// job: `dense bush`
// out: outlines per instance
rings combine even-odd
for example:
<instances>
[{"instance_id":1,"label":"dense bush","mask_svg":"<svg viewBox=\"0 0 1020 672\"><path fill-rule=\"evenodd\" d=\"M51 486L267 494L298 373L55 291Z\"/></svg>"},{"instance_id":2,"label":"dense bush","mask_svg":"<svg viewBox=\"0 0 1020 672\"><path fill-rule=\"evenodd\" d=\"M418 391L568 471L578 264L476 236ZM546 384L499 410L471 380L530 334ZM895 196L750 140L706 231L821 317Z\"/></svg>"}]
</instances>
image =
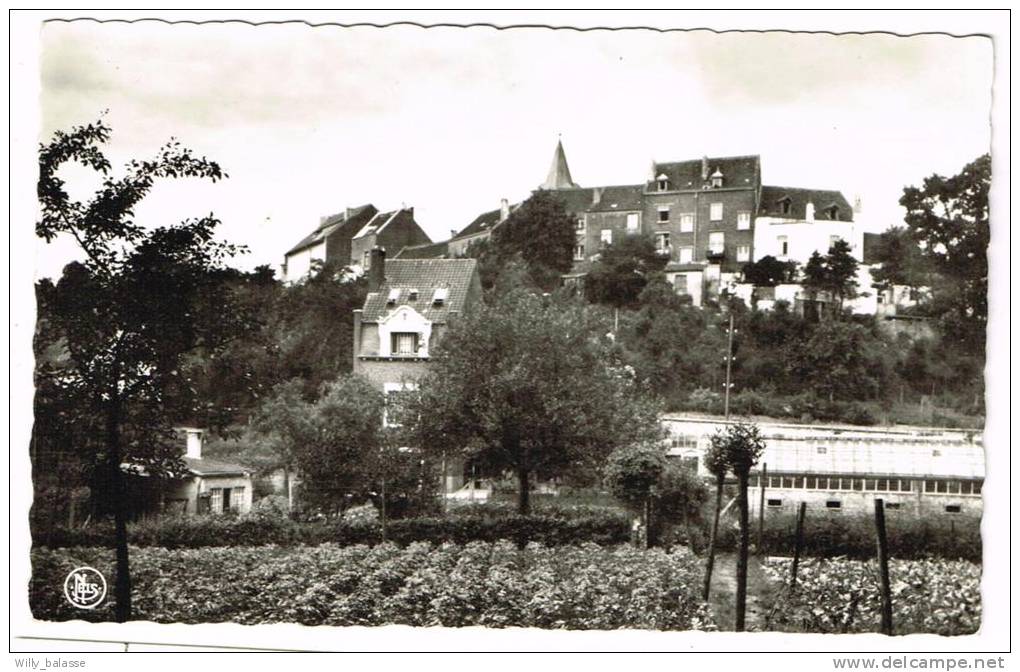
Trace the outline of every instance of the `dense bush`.
<instances>
[{"instance_id":1,"label":"dense bush","mask_svg":"<svg viewBox=\"0 0 1020 672\"><path fill-rule=\"evenodd\" d=\"M402 548L392 543L343 547L335 544L297 548L212 548L177 550L138 547L132 550L135 619L162 622L207 623L230 621L245 624L285 622L339 626L396 624L457 627L477 625L497 628L515 626L560 629L603 629L640 628L662 630L714 629L707 607L698 597L702 567L698 558L685 549L640 551L627 547L605 548L593 544L553 549L534 542L523 549L505 541L493 543L474 542L466 545L415 543ZM60 587L72 568L87 564L113 577L113 552L105 549L33 549L33 575L29 592L32 611L36 619L110 621L114 615L109 599L91 612L74 609L65 600Z\"/></svg>"},{"instance_id":2,"label":"dense bush","mask_svg":"<svg viewBox=\"0 0 1020 672\"><path fill-rule=\"evenodd\" d=\"M773 593L771 604L763 605L767 615L764 629L801 632L840 633L879 632L881 601L877 563L840 559L809 561L799 567L796 590L789 590L790 560L765 564L765 573L770 582L781 587ZM964 561L927 560L891 560L889 569L892 598L893 634L930 633L945 635L971 634L977 631L981 621L980 565Z\"/></svg>"},{"instance_id":3,"label":"dense bush","mask_svg":"<svg viewBox=\"0 0 1020 672\"><path fill-rule=\"evenodd\" d=\"M982 544L979 520L975 518L965 518L955 523L943 519L919 518L909 515L901 516L889 512L886 518L890 557L903 559L940 558L965 560L978 563L982 562ZM809 510L805 522L803 556L846 557L854 559L868 559L876 556L875 526L872 516ZM796 514L770 513L766 517L764 531L765 550L767 554L792 556L795 545ZM719 548L730 550L736 546L736 530L728 526L720 526Z\"/></svg>"},{"instance_id":4,"label":"dense bush","mask_svg":"<svg viewBox=\"0 0 1020 672\"><path fill-rule=\"evenodd\" d=\"M236 546L316 544L331 542L343 544L373 544L381 541L381 525L372 521L336 521L296 522L280 516L256 513L240 517L216 516L168 517L129 525L128 534L130 543L140 546L159 546L167 548L197 548L207 546ZM570 516L564 514L523 516L513 515L456 515L444 518L411 518L390 521L387 527L388 539L403 545L420 541L467 543L473 541L511 540L520 545L535 541L550 545L575 544L589 542L600 544L617 544L629 540L629 520L618 511L593 511L584 515ZM84 529L57 528L36 539L36 544L50 547L105 546L113 537L112 525L103 524Z\"/></svg>"}]
</instances>

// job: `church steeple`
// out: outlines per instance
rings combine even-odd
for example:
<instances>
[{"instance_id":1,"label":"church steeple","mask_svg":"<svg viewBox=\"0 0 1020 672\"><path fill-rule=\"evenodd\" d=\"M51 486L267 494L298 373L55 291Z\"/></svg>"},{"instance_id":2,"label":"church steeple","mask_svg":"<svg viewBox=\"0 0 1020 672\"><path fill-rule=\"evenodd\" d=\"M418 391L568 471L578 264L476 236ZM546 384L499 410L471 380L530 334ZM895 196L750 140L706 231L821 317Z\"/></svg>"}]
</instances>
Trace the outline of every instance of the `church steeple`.
<instances>
[{"instance_id":1,"label":"church steeple","mask_svg":"<svg viewBox=\"0 0 1020 672\"><path fill-rule=\"evenodd\" d=\"M573 182L571 177L564 150L561 141L558 141L551 166L546 180L540 187L541 189L552 190L579 188L579 185Z\"/></svg>"}]
</instances>

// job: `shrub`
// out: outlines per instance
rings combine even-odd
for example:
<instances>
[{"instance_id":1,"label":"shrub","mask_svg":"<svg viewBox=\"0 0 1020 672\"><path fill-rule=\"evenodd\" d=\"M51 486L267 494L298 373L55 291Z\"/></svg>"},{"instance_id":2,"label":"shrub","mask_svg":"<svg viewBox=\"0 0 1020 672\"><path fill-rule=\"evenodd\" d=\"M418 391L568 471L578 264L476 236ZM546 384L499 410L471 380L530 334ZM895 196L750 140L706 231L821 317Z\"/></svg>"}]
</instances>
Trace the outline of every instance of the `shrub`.
<instances>
[{"instance_id":1,"label":"shrub","mask_svg":"<svg viewBox=\"0 0 1020 672\"><path fill-rule=\"evenodd\" d=\"M689 410L707 413L720 413L723 409L723 403L722 396L718 393L706 388L697 388L688 395L686 406Z\"/></svg>"},{"instance_id":2,"label":"shrub","mask_svg":"<svg viewBox=\"0 0 1020 672\"><path fill-rule=\"evenodd\" d=\"M260 511L237 517L209 516L189 516L169 517L128 525L129 542L139 546L159 546L167 548L198 548L208 546L240 546L316 544L335 542L343 545L375 544L381 541L381 528L377 520L297 522ZM629 521L623 512L593 508L572 516L564 512L526 516L500 514L492 515L457 515L445 518L412 518L389 521L388 538L402 545L421 541L466 543L477 540L490 542L504 538L522 546L534 540L549 545L575 544L589 542L608 545L626 541L629 537ZM112 525L106 522L84 529L55 528L47 536L36 538L36 544L52 548L65 547L106 546L113 537Z\"/></svg>"},{"instance_id":3,"label":"shrub","mask_svg":"<svg viewBox=\"0 0 1020 672\"><path fill-rule=\"evenodd\" d=\"M887 515L887 534L890 557L902 559L942 558L963 560L980 563L982 559L982 541L978 521L972 520L973 524L955 524L938 519L893 516ZM872 516L841 513L831 515L809 508L805 523L803 556L844 557L855 559L868 559L876 556L876 548L874 522ZM765 552L771 555L791 556L794 552L796 515L791 513L771 513L766 516L764 531ZM717 544L724 549L735 548L736 532L721 524Z\"/></svg>"},{"instance_id":4,"label":"shrub","mask_svg":"<svg viewBox=\"0 0 1020 672\"><path fill-rule=\"evenodd\" d=\"M373 504L368 503L347 509L342 515L342 519L345 524L357 526L360 525L373 525L379 523L380 519L380 514Z\"/></svg>"}]
</instances>

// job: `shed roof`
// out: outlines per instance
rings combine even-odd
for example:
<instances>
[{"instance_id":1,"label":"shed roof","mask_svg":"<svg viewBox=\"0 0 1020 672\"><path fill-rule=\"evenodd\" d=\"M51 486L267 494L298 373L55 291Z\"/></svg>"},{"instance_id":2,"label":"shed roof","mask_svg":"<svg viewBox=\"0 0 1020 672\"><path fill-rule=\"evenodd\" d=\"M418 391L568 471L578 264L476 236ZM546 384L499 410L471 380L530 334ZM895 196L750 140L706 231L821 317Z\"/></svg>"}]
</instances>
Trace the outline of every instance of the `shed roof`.
<instances>
[{"instance_id":1,"label":"shed roof","mask_svg":"<svg viewBox=\"0 0 1020 672\"><path fill-rule=\"evenodd\" d=\"M767 464L771 473L841 474L859 474L906 477L984 478L984 452L980 444L939 442L889 443L880 440L827 443L805 439L772 439L768 443L759 464Z\"/></svg>"},{"instance_id":2,"label":"shed roof","mask_svg":"<svg viewBox=\"0 0 1020 672\"><path fill-rule=\"evenodd\" d=\"M198 476L235 475L245 475L251 473L252 469L238 464L207 458L195 458L186 456L182 458L191 473Z\"/></svg>"}]
</instances>

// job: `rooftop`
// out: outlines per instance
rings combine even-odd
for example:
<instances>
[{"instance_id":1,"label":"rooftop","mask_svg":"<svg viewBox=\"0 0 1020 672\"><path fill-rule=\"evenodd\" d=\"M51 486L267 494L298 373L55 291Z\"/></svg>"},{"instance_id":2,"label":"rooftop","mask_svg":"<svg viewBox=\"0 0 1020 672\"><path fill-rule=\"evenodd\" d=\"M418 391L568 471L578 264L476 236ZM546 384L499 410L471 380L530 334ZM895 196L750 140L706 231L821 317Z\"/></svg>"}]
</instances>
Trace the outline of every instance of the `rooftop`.
<instances>
[{"instance_id":1,"label":"rooftop","mask_svg":"<svg viewBox=\"0 0 1020 672\"><path fill-rule=\"evenodd\" d=\"M840 191L832 190L825 190L770 186L762 186L758 212L758 216L774 216L802 220L806 219L806 207L809 202L814 204L814 219L819 220L827 220L826 210L832 206L836 206L838 210L836 221L853 222L853 210ZM783 200L789 203L788 212L783 212Z\"/></svg>"},{"instance_id":2,"label":"rooftop","mask_svg":"<svg viewBox=\"0 0 1020 672\"><path fill-rule=\"evenodd\" d=\"M463 312L470 289L477 272L477 261L473 259L393 259L385 261L385 278L378 290L367 295L362 314L362 322L376 322L392 311L402 306L409 306L433 323L446 323L451 313ZM447 289L447 296L439 306L433 300L436 289ZM412 298L412 290L416 290L417 298Z\"/></svg>"},{"instance_id":3,"label":"rooftop","mask_svg":"<svg viewBox=\"0 0 1020 672\"><path fill-rule=\"evenodd\" d=\"M701 190L715 172L721 172L723 179L722 188L757 188L760 183L760 158L757 154L748 156L714 157L676 162L654 163L653 170L657 179L664 174L669 182L667 190ZM657 191L657 185L649 183L648 190Z\"/></svg>"},{"instance_id":4,"label":"rooftop","mask_svg":"<svg viewBox=\"0 0 1020 672\"><path fill-rule=\"evenodd\" d=\"M342 229L350 229L347 234L353 236L354 231L364 223L364 217L376 214L376 209L370 204L365 204L325 218L315 230L300 241L287 252L285 256L293 254L324 241L326 237Z\"/></svg>"}]
</instances>

